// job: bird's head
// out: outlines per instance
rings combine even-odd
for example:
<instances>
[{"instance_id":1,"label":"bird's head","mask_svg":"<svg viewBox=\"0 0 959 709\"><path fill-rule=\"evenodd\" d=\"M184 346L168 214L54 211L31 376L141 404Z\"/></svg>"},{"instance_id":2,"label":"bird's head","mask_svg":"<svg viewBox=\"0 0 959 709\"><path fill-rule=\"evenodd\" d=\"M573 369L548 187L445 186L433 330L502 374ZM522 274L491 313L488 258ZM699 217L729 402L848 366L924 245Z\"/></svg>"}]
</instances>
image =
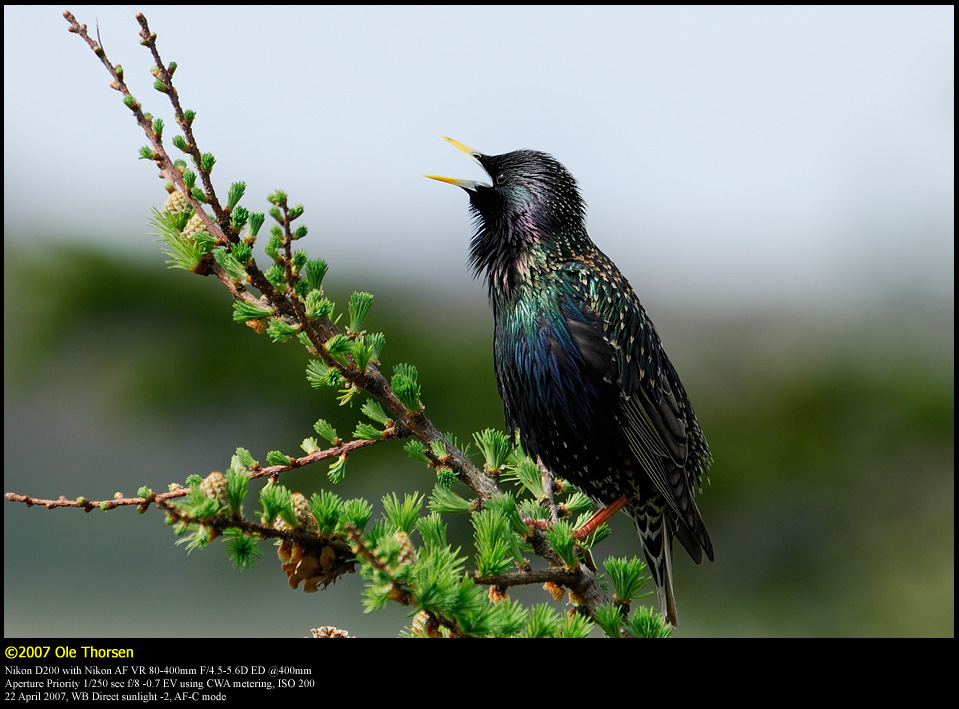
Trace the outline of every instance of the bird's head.
<instances>
[{"instance_id":1,"label":"bird's head","mask_svg":"<svg viewBox=\"0 0 959 709\"><path fill-rule=\"evenodd\" d=\"M585 206L574 178L564 166L547 153L530 150L520 150L498 155L487 155L455 140L443 138L477 162L490 176L492 183L430 175L426 177L459 186L469 194L473 211L488 229L508 231L532 229L553 232L562 231L581 226L585 213Z\"/></svg>"},{"instance_id":2,"label":"bird's head","mask_svg":"<svg viewBox=\"0 0 959 709\"><path fill-rule=\"evenodd\" d=\"M538 244L556 244L585 237L585 205L574 178L562 164L546 153L530 150L520 150L498 155L487 155L454 140L443 138L476 161L490 176L492 183L430 175L426 177L458 186L467 192L476 221L476 232L471 245L471 261L476 271L490 271L521 255L521 251Z\"/></svg>"}]
</instances>

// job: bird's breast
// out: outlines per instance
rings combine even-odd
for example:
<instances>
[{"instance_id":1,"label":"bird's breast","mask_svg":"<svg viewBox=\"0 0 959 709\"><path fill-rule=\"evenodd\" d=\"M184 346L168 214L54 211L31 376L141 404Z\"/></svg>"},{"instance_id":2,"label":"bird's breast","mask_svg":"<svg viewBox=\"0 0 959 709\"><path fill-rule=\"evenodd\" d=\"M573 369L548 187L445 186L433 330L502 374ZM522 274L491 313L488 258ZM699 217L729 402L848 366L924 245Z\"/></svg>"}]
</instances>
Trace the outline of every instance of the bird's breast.
<instances>
[{"instance_id":1,"label":"bird's breast","mask_svg":"<svg viewBox=\"0 0 959 709\"><path fill-rule=\"evenodd\" d=\"M500 308L497 314L494 343L494 357L498 384L506 411L508 426L525 430L548 427L573 431L587 431L597 403L597 383L590 378L581 353L574 342L557 302L548 298L537 298L535 302L520 302L507 309Z\"/></svg>"}]
</instances>

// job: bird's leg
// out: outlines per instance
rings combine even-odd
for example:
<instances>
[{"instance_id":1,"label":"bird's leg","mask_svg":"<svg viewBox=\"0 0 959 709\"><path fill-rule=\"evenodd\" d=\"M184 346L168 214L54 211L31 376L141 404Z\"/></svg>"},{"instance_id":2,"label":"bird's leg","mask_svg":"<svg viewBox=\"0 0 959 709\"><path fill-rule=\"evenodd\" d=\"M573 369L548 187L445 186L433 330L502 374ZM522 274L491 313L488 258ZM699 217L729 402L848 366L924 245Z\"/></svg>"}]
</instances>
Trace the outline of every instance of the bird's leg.
<instances>
[{"instance_id":1,"label":"bird's leg","mask_svg":"<svg viewBox=\"0 0 959 709\"><path fill-rule=\"evenodd\" d=\"M613 517L619 511L625 506L630 499L628 495L623 495L608 506L597 511L590 519L572 533L577 542L585 539L595 532L597 528Z\"/></svg>"},{"instance_id":2,"label":"bird's leg","mask_svg":"<svg viewBox=\"0 0 959 709\"><path fill-rule=\"evenodd\" d=\"M581 526L572 532L575 540L582 541L594 533L599 527L610 519L630 501L631 497L627 495L623 495L608 506L601 509L596 512ZM537 529L544 530L549 529L552 525L553 521L527 519L523 520L530 526Z\"/></svg>"},{"instance_id":3,"label":"bird's leg","mask_svg":"<svg viewBox=\"0 0 959 709\"><path fill-rule=\"evenodd\" d=\"M539 457L536 457L536 463L541 472L541 480L544 493L544 500L550 512L550 520L538 520L524 517L524 522L532 529L537 529L543 531L550 529L552 525L559 520L559 513L558 508L554 500L554 480L552 474Z\"/></svg>"},{"instance_id":4,"label":"bird's leg","mask_svg":"<svg viewBox=\"0 0 959 709\"><path fill-rule=\"evenodd\" d=\"M545 497L549 507L552 522L557 522L559 518L558 510L554 500L554 480L551 471L544 465L538 456L536 462L541 472L541 479Z\"/></svg>"}]
</instances>

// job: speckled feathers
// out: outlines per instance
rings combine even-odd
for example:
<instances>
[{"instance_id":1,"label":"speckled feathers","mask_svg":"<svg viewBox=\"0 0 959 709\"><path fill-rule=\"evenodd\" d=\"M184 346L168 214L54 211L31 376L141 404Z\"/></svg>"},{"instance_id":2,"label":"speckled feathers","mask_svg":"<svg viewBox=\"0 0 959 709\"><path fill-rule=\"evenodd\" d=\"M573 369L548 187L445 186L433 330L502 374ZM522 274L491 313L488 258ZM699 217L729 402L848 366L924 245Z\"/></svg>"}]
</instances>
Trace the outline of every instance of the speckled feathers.
<instances>
[{"instance_id":1,"label":"speckled feathers","mask_svg":"<svg viewBox=\"0 0 959 709\"><path fill-rule=\"evenodd\" d=\"M492 178L492 185L439 177L468 191L476 228L470 245L470 263L475 273L485 278L494 315L494 356L498 387L504 403L507 430L517 431L525 451L605 507L625 495L629 500L624 510L633 517L659 594L661 610L670 622L677 623L672 584L671 540L676 537L694 560L713 559L713 548L694 498L710 463L710 452L682 383L666 355L658 335L630 284L611 260L594 245L585 228L585 205L574 177L560 163L545 153L525 149L491 157L449 140L476 160Z\"/></svg>"}]
</instances>

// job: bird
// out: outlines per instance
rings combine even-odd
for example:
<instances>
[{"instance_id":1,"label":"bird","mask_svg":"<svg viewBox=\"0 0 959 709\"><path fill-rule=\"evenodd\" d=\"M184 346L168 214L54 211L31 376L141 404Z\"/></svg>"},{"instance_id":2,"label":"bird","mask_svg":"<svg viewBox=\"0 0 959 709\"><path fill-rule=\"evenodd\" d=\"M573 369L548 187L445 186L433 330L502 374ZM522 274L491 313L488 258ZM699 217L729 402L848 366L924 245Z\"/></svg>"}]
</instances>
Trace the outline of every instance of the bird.
<instances>
[{"instance_id":1,"label":"bird","mask_svg":"<svg viewBox=\"0 0 959 709\"><path fill-rule=\"evenodd\" d=\"M497 155L487 155L453 139L440 136L477 162L491 178L491 183L431 175L424 176L465 189L475 228L469 246L469 263L474 276L485 279L494 320L494 366L508 433L517 433L522 449L556 476L583 491L601 510L580 529L579 539L621 509L633 519L649 571L655 583L660 611L669 625L678 626L672 567L672 540L677 538L696 564L714 560L714 549L695 499L712 462L709 447L680 378L666 354L657 331L628 280L591 239L585 226L586 205L574 176L549 153L524 149Z\"/></svg>"}]
</instances>

